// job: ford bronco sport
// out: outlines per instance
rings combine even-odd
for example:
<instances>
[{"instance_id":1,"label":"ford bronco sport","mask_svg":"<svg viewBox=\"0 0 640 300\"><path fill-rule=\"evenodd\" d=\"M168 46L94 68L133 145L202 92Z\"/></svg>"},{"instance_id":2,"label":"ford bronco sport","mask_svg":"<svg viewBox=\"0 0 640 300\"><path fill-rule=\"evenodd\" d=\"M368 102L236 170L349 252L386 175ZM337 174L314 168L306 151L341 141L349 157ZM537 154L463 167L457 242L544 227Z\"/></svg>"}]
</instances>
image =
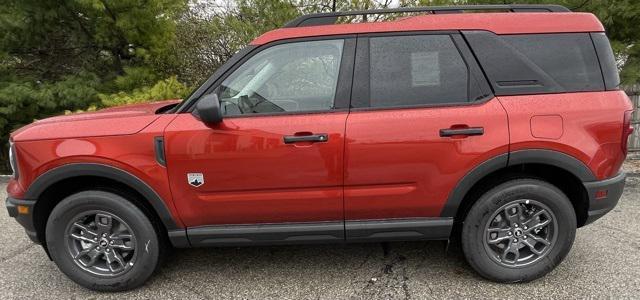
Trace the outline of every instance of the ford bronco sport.
<instances>
[{"instance_id":1,"label":"ford bronco sport","mask_svg":"<svg viewBox=\"0 0 640 300\"><path fill-rule=\"evenodd\" d=\"M126 290L142 285L155 270L168 247L232 246L328 242L360 242L459 238L466 260L482 276L498 282L529 281L543 276L559 264L571 249L577 228L595 221L615 206L622 192L626 175L620 171L626 152L632 106L620 86L615 59L601 23L590 13L574 13L561 6L501 5L408 8L306 15L261 36L231 58L183 102L171 101L106 109L96 112L62 116L37 121L12 133L10 149L14 175L8 186L7 211L22 225L33 242L40 243L62 272L85 288L107 291ZM379 22L354 22L372 15L409 14L395 20Z\"/></svg>"}]
</instances>

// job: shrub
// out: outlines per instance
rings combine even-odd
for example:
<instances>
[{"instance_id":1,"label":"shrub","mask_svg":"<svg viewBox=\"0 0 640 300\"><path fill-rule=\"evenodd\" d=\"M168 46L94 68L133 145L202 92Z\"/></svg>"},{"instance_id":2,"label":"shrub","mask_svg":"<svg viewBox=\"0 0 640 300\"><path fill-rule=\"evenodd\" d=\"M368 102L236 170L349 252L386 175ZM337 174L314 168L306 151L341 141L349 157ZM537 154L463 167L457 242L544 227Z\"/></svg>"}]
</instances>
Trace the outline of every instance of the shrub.
<instances>
[{"instance_id":1,"label":"shrub","mask_svg":"<svg viewBox=\"0 0 640 300\"><path fill-rule=\"evenodd\" d=\"M100 104L107 107L145 102L169 99L177 99L185 97L191 90L185 85L179 82L175 76L169 78L158 82L153 86L136 89L130 92L121 92L107 95L105 94L99 94Z\"/></svg>"}]
</instances>

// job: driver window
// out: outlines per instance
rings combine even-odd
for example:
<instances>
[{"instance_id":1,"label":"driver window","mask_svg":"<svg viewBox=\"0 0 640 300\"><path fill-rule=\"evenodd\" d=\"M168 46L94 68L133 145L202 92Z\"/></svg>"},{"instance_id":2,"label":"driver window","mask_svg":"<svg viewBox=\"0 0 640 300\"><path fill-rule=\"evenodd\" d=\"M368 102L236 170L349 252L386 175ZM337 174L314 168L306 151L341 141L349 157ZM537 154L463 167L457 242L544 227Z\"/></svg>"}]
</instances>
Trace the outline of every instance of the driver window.
<instances>
[{"instance_id":1,"label":"driver window","mask_svg":"<svg viewBox=\"0 0 640 300\"><path fill-rule=\"evenodd\" d=\"M322 40L320 41L298 42L278 45L268 48L253 56L223 81L216 91L220 100L223 113L225 116L247 114L329 110L333 108L343 46L343 40Z\"/></svg>"}]
</instances>

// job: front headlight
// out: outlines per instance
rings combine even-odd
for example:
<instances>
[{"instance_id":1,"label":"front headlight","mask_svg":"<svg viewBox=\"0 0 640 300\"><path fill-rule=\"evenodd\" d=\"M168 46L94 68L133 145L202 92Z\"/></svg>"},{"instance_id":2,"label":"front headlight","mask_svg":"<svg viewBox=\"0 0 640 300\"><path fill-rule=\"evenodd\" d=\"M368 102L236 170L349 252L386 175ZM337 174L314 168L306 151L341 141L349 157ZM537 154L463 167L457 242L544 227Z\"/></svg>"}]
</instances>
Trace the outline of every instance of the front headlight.
<instances>
[{"instance_id":1,"label":"front headlight","mask_svg":"<svg viewBox=\"0 0 640 300\"><path fill-rule=\"evenodd\" d=\"M14 179L17 179L19 174L18 173L17 156L15 151L15 147L13 143L10 140L9 157L10 165L12 170Z\"/></svg>"}]
</instances>

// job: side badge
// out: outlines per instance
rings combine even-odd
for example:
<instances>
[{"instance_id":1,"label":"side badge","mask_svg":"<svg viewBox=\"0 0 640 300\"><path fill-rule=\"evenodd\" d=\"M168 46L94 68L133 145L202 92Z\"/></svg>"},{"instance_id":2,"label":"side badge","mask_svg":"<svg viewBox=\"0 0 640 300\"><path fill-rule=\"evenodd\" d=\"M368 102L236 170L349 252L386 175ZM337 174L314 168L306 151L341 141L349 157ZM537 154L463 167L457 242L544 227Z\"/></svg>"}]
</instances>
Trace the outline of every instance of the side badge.
<instances>
[{"instance_id":1,"label":"side badge","mask_svg":"<svg viewBox=\"0 0 640 300\"><path fill-rule=\"evenodd\" d=\"M195 187L198 187L204 184L204 177L202 173L187 173L187 176L188 184Z\"/></svg>"}]
</instances>

